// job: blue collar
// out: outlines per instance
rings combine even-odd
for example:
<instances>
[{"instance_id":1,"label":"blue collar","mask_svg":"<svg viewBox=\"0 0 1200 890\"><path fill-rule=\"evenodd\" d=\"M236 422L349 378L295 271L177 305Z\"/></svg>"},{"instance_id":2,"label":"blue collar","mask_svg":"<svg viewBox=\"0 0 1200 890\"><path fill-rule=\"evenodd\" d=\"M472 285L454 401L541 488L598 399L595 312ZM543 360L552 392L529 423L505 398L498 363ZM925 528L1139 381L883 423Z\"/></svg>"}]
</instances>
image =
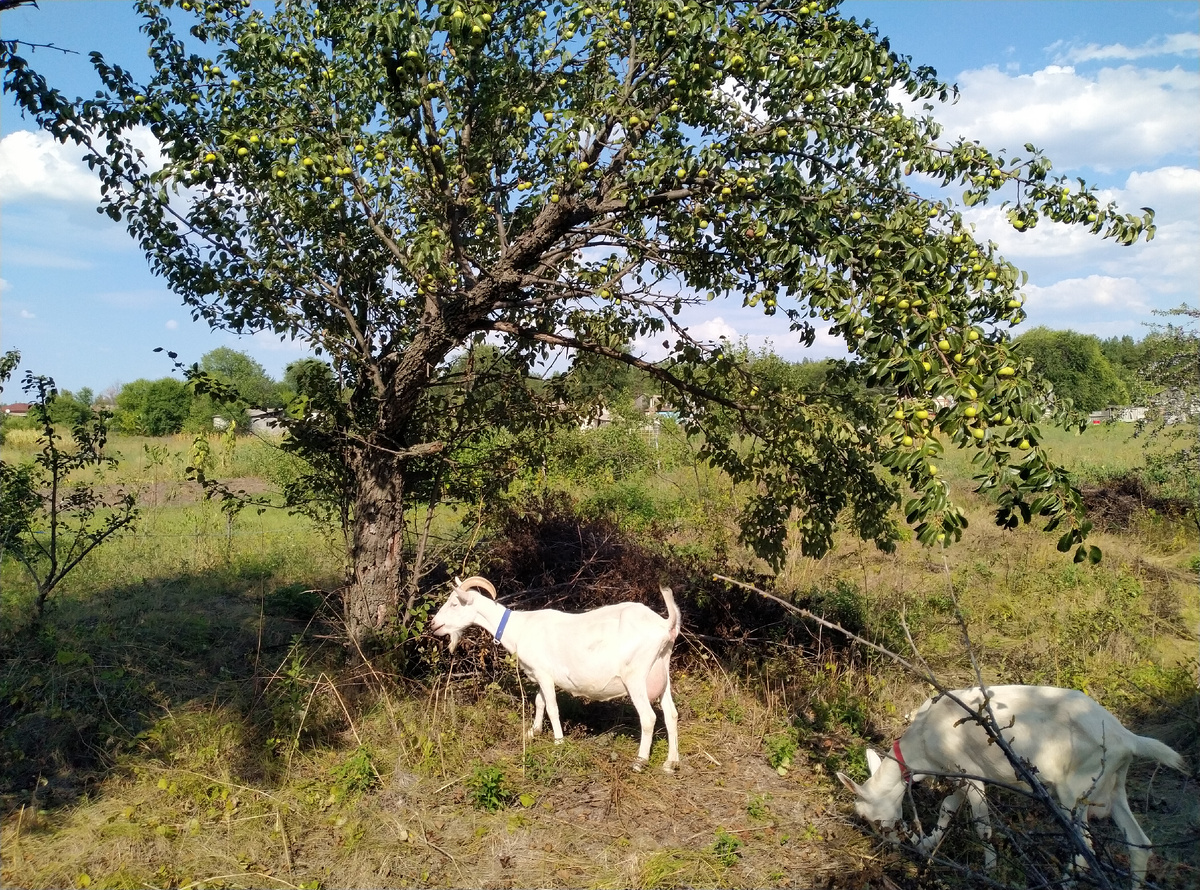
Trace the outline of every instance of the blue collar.
<instances>
[{"instance_id":1,"label":"blue collar","mask_svg":"<svg viewBox=\"0 0 1200 890\"><path fill-rule=\"evenodd\" d=\"M500 642L502 636L511 612L508 608L505 608L501 619L494 635L495 642Z\"/></svg>"}]
</instances>

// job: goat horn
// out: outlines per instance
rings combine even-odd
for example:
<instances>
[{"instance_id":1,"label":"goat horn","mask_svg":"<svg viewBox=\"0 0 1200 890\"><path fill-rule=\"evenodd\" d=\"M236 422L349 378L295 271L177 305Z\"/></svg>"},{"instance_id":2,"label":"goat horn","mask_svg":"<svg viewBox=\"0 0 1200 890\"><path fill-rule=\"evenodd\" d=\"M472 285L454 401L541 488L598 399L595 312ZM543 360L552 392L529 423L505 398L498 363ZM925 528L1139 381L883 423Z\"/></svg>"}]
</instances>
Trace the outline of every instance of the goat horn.
<instances>
[{"instance_id":1,"label":"goat horn","mask_svg":"<svg viewBox=\"0 0 1200 890\"><path fill-rule=\"evenodd\" d=\"M497 592L493 584L485 578L481 576L472 576L464 580L458 582L458 589L462 589L479 588L485 590L495 601L497 598Z\"/></svg>"}]
</instances>

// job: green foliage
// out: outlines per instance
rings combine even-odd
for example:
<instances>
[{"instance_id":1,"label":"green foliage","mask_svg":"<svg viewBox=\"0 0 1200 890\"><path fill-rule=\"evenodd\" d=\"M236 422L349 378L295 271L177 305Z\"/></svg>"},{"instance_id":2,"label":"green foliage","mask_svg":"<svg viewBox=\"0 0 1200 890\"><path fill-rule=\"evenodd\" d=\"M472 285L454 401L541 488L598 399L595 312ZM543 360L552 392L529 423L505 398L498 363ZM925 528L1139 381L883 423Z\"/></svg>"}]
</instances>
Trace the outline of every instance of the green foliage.
<instances>
[{"instance_id":1,"label":"green foliage","mask_svg":"<svg viewBox=\"0 0 1200 890\"><path fill-rule=\"evenodd\" d=\"M746 809L747 815L752 819L758 821L769 819L771 815L770 808L771 795L768 793L757 793L750 796L747 802Z\"/></svg>"},{"instance_id":2,"label":"green foliage","mask_svg":"<svg viewBox=\"0 0 1200 890\"><path fill-rule=\"evenodd\" d=\"M77 395L68 390L61 391L46 405L51 422L68 427L72 427L82 423L86 423L91 417L93 396L90 389L84 387Z\"/></svg>"},{"instance_id":3,"label":"green foliage","mask_svg":"<svg viewBox=\"0 0 1200 890\"><path fill-rule=\"evenodd\" d=\"M11 556L21 565L37 587L33 610L35 621L42 618L46 602L61 582L95 549L123 531L132 529L139 515L134 494L119 490L114 495L102 496L92 486L73 478L82 473L116 468L118 460L105 454L109 415L105 412L90 412L72 427L73 449L69 451L60 446L61 438L51 417L51 408L59 395L52 379L27 372L22 387L32 397L31 414L40 425L39 450L31 464L12 464L0 460L0 560Z\"/></svg>"},{"instance_id":4,"label":"green foliage","mask_svg":"<svg viewBox=\"0 0 1200 890\"><path fill-rule=\"evenodd\" d=\"M115 423L125 433L157 437L180 432L192 409L193 393L185 382L169 377L153 381L140 379L125 385L116 396Z\"/></svg>"},{"instance_id":5,"label":"green foliage","mask_svg":"<svg viewBox=\"0 0 1200 890\"><path fill-rule=\"evenodd\" d=\"M325 599L321 591L311 589L303 583L295 583L276 588L264 598L264 610L270 615L306 622L312 619L325 605Z\"/></svg>"},{"instance_id":6,"label":"green foliage","mask_svg":"<svg viewBox=\"0 0 1200 890\"><path fill-rule=\"evenodd\" d=\"M267 751L289 758L299 748L312 697L313 680L308 673L300 636L293 636L290 649L270 688L268 698L271 720L271 732L265 743Z\"/></svg>"},{"instance_id":7,"label":"green foliage","mask_svg":"<svg viewBox=\"0 0 1200 890\"><path fill-rule=\"evenodd\" d=\"M855 585L843 579L838 579L831 588L812 588L807 597L809 610L853 633L866 636L869 626L868 601Z\"/></svg>"},{"instance_id":8,"label":"green foliage","mask_svg":"<svg viewBox=\"0 0 1200 890\"><path fill-rule=\"evenodd\" d=\"M773 769L785 771L791 767L798 748L798 743L794 733L789 731L765 737L764 742L767 762Z\"/></svg>"},{"instance_id":9,"label":"green foliage","mask_svg":"<svg viewBox=\"0 0 1200 890\"><path fill-rule=\"evenodd\" d=\"M379 786L382 782L374 763L370 747L360 745L340 764L330 770L334 794L340 799L357 797Z\"/></svg>"},{"instance_id":10,"label":"green foliage","mask_svg":"<svg viewBox=\"0 0 1200 890\"><path fill-rule=\"evenodd\" d=\"M476 808L489 812L495 812L510 805L516 796L502 768L498 766L478 764L466 780L466 786L469 799Z\"/></svg>"},{"instance_id":11,"label":"green foliage","mask_svg":"<svg viewBox=\"0 0 1200 890\"><path fill-rule=\"evenodd\" d=\"M1200 527L1200 449L1196 443L1195 422L1200 410L1200 329L1196 323L1200 316L1200 310L1185 304L1177 308L1156 314L1181 318L1181 324L1156 325L1144 342L1139 377L1148 394L1148 415L1138 426L1138 434L1146 439L1146 478L1162 493L1187 505L1193 521Z\"/></svg>"},{"instance_id":12,"label":"green foliage","mask_svg":"<svg viewBox=\"0 0 1200 890\"><path fill-rule=\"evenodd\" d=\"M744 845L743 841L735 835L728 832L724 828L719 828L716 833L716 838L711 848L716 857L725 867L730 868L737 864L741 849Z\"/></svg>"},{"instance_id":13,"label":"green foliage","mask_svg":"<svg viewBox=\"0 0 1200 890\"><path fill-rule=\"evenodd\" d=\"M971 233L951 193L973 207L1003 193L1012 227L1027 231L1045 220L1080 225L1125 245L1154 234L1153 217L1122 214L1085 184L1052 177L1050 162L1028 144L1020 158L964 139L947 146L932 119L906 116L907 100L949 100L953 90L856 21L802 0L593 8L572 0L551 16L523 3L485 7L231 4L182 8L140 0L152 73L143 84L126 67L92 56L102 89L91 99L68 102L4 42L5 87L41 127L80 145L102 181L101 211L124 223L168 286L214 329L304 337L329 358L340 397L318 412L294 401L287 421L305 455L328 455L325 479L362 520L350 529L357 573L346 599L353 634L395 603L405 499L486 498L511 476L513 458L537 455L553 422L575 412L553 383L534 384L530 372L553 354L585 354L647 375L677 408L702 457L753 488L740 523L746 543L777 567L792 539L806 556L827 552L839 521L886 550L900 538L897 504L923 544L958 539L966 522L932 460L948 444L977 451L981 486L1004 489L997 518L1006 526L1040 515L1082 537L1079 496L1039 446L1040 393L1006 332L1022 319L1019 271ZM839 386L803 392L758 377L734 349L698 341L673 320L685 305L712 299L759 307L787 336L811 345L819 317L853 356L826 375ZM148 165L129 135L145 126L159 139L163 164ZM670 354L657 364L627 353L629 342L654 338ZM192 381L213 395L221 373L197 367ZM463 349L480 354L492 377L480 381ZM931 198L914 184L932 179L947 191ZM482 356L488 334L500 359Z\"/></svg>"},{"instance_id":14,"label":"green foliage","mask_svg":"<svg viewBox=\"0 0 1200 890\"><path fill-rule=\"evenodd\" d=\"M620 420L594 429L565 429L554 438L549 461L549 469L574 481L591 485L601 485L644 473L654 466L654 451L651 440L652 432L644 427L644 423L630 420Z\"/></svg>"},{"instance_id":15,"label":"green foliage","mask_svg":"<svg viewBox=\"0 0 1200 890\"><path fill-rule=\"evenodd\" d=\"M1075 408L1083 412L1092 412L1110 405L1123 405L1129 402L1129 389L1106 356L1097 337L1068 330L1058 331L1039 326L1023 334L1015 342L1023 355L1033 360L1035 370L1042 375L1053 385L1055 396L1060 399L1070 399Z\"/></svg>"}]
</instances>

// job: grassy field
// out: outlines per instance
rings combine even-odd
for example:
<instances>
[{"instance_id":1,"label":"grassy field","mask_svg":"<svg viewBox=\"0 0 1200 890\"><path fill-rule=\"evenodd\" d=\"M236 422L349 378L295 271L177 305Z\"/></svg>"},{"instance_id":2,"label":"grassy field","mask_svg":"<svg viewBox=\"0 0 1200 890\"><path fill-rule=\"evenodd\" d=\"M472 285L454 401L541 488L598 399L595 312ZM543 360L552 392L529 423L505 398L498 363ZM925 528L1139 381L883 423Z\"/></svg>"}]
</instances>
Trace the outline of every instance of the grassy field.
<instances>
[{"instance_id":1,"label":"grassy field","mask_svg":"<svg viewBox=\"0 0 1200 890\"><path fill-rule=\"evenodd\" d=\"M575 520L512 519L475 539L449 517L441 526L447 552L511 580L507 589L570 578L597 595L620 579L654 606L658 594L638 580L666 566L684 611L685 629L672 664L684 764L679 776L629 771L639 735L631 706L561 700L568 742L523 741L532 693L480 632L449 660L443 644L426 638L405 655L347 653L325 600L344 573L339 537L281 509L228 517L181 478L192 441L116 439L109 446L122 465L95 484L135 486L145 510L137 531L100 549L58 591L41 626L27 623L33 590L10 559L0 565L0 783L3 886L42 887L566 887L971 886L971 880L879 846L854 815L834 770L865 778L865 745L886 745L930 690L878 656L711 583L711 572L764 579L766 570L737 544L736 492L722 476L691 464L680 441L661 470L558 481L573 495ZM966 455L947 456L945 470L964 494L971 524L963 544L942 552L905 543L892 555L845 537L824 560L791 559L768 588L898 651L907 651L906 630L937 675L966 685L973 677L964 629L987 680L1082 687L1139 731L1160 737L1200 764L1197 682L1197 543L1195 529L1136 503L1093 536L1106 554L1100 566L1071 565L1038 530L998 531L970 487ZM1200 884L1200 820L1195 783L1141 764L1129 774L1132 808L1157 846L1150 876L1159 887L1184 888ZM1140 464L1141 447L1121 426L1091 428L1082 437L1047 431L1056 455L1091 485L1120 476ZM287 464L266 444L245 440L229 455L213 440L214 470L268 496ZM1014 887L1026 885L1020 840L1036 829L1019 800L998 799L1014 831L992 879ZM978 869L983 857L961 819L942 853ZM1124 856L1113 826L1102 822L1096 836L1101 858ZM32 443L11 437L3 448L6 461L28 454ZM660 724L651 765L666 755ZM921 807L937 807L931 791L917 795Z\"/></svg>"}]
</instances>

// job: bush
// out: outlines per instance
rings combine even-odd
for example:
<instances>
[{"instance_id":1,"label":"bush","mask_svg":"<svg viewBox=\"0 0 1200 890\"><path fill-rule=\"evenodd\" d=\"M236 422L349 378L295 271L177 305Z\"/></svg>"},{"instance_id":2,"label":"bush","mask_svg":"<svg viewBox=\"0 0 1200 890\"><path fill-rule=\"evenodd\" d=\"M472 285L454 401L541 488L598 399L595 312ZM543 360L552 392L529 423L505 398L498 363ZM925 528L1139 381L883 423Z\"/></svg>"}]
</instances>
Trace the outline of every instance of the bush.
<instances>
[{"instance_id":1,"label":"bush","mask_svg":"<svg viewBox=\"0 0 1200 890\"><path fill-rule=\"evenodd\" d=\"M552 441L549 448L548 469L553 473L580 483L598 483L618 481L655 468L654 452L646 430L632 422L622 421L592 430L565 430Z\"/></svg>"}]
</instances>

